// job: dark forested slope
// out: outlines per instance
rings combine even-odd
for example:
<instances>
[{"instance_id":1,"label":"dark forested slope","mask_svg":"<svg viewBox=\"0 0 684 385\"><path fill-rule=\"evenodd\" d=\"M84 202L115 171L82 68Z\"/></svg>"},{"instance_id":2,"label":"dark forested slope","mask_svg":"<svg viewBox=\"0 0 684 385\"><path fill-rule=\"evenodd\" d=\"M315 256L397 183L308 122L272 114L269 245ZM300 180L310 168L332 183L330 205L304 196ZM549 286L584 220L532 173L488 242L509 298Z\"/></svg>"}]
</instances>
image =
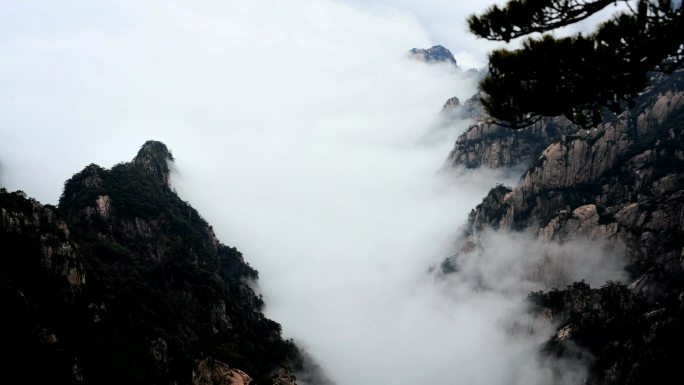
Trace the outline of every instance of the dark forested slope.
<instances>
[{"instance_id":1,"label":"dark forested slope","mask_svg":"<svg viewBox=\"0 0 684 385\"><path fill-rule=\"evenodd\" d=\"M180 199L169 186L169 162L174 159L163 143L150 141L145 144L132 162L119 164L108 170L92 164L67 181L58 207L44 206L20 193L0 192L0 264L0 293L6 326L1 329L4 342L0 348L0 382L10 384L54 383L110 384L240 384L293 383L290 371L302 368L301 355L293 343L282 339L280 325L262 315L263 300L248 286L258 273L245 262L240 252L219 242L211 228L189 204Z\"/></svg>"}]
</instances>

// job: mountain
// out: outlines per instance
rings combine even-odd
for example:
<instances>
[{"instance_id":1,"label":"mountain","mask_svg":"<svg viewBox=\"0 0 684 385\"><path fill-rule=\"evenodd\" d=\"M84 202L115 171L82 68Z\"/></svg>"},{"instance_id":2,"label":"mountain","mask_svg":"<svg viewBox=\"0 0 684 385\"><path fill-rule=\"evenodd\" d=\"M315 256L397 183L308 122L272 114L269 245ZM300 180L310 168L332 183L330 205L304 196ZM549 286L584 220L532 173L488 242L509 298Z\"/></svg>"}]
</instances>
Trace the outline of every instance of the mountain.
<instances>
[{"instance_id":1,"label":"mountain","mask_svg":"<svg viewBox=\"0 0 684 385\"><path fill-rule=\"evenodd\" d=\"M456 60L451 52L446 48L440 45L437 45L427 49L414 48L409 51L409 57L423 62L430 63L447 63L452 65L457 66Z\"/></svg>"},{"instance_id":2,"label":"mountain","mask_svg":"<svg viewBox=\"0 0 684 385\"><path fill-rule=\"evenodd\" d=\"M652 84L635 102L635 107L589 130L572 127L563 123L559 131L539 131L540 127L527 128L528 132L504 131L499 127L473 126L458 140L450 158L450 163L467 167L504 167L532 161L523 175L521 184L514 187L496 186L470 214L462 255L478 244L479 235L489 229L510 232L531 232L541 239L560 244L576 238L625 243L629 262L630 284L609 283L599 288L592 288L584 282L578 282L564 289L532 293L529 298L536 312L549 317L560 326L544 348L549 355L574 356L588 352L592 356L588 384L673 384L679 382L679 367L684 357L684 278L684 71L669 76L654 76ZM458 268L458 255L443 262L443 271L448 272Z\"/></svg>"},{"instance_id":3,"label":"mountain","mask_svg":"<svg viewBox=\"0 0 684 385\"><path fill-rule=\"evenodd\" d=\"M174 159L163 142L147 141L133 160L107 169L91 164L66 182L58 207L43 205L19 192L0 191L0 243L3 256L0 260L0 291L5 319L0 350L0 382L9 384L61 383L70 384L295 384L294 371L306 372L314 384L317 372L292 341L282 339L280 325L262 315L263 300L250 286L259 276L239 251L220 242L209 224L169 187L169 164Z\"/></svg>"},{"instance_id":4,"label":"mountain","mask_svg":"<svg viewBox=\"0 0 684 385\"><path fill-rule=\"evenodd\" d=\"M499 168L521 166L527 166L532 163L547 146L562 135L573 130L572 124L564 118L545 118L531 126L517 130L512 130L508 128L494 123L488 119L480 102L480 95L478 94L461 104L454 102L453 98L449 99L443 107L443 112L456 119L470 119L474 121L463 134L458 137L453 148L448 157L448 162L455 166L462 166L466 168L476 168L482 166L494 169Z\"/></svg>"}]
</instances>

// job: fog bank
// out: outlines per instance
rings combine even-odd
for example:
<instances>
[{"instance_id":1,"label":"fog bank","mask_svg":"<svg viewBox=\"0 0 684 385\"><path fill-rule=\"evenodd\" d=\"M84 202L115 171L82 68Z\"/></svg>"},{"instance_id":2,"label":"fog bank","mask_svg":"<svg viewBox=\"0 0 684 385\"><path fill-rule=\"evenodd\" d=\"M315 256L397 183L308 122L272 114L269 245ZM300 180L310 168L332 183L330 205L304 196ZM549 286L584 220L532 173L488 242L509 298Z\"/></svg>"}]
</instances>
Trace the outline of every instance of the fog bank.
<instances>
[{"instance_id":1,"label":"fog bank","mask_svg":"<svg viewBox=\"0 0 684 385\"><path fill-rule=\"evenodd\" d=\"M412 14L392 8L373 9L331 0L272 2L238 0L188 3L179 1L115 1L66 6L35 0L31 12L20 2L11 2L0 19L8 33L0 37L2 52L0 102L2 182L10 189L21 189L45 202L56 203L63 181L92 161L106 167L131 158L146 139L165 141L177 160L172 177L172 186L212 224L221 241L241 250L249 262L261 272L260 288L267 302L266 314L281 323L285 334L304 346L338 385L413 384L548 384L555 374L536 355L538 344L549 335L549 326L522 313L525 290L549 284L528 279L517 255L533 255L533 261L550 253L546 245L528 246L528 240L495 235L480 257L464 260L459 273L441 278L427 271L457 250L459 233L469 212L495 183L516 184L515 172L443 170L444 161L456 137L470 122L443 119L438 110L449 97L469 98L475 91L475 83L454 67L426 64L406 59L408 49L436 44ZM563 382L576 383L581 378L582 368L565 362ZM558 255L581 255L594 246L572 245ZM613 266L591 279L618 279L621 270ZM513 323L531 324L536 332L510 333ZM478 287L478 276L503 286ZM585 274L571 267L566 270L573 280Z\"/></svg>"}]
</instances>

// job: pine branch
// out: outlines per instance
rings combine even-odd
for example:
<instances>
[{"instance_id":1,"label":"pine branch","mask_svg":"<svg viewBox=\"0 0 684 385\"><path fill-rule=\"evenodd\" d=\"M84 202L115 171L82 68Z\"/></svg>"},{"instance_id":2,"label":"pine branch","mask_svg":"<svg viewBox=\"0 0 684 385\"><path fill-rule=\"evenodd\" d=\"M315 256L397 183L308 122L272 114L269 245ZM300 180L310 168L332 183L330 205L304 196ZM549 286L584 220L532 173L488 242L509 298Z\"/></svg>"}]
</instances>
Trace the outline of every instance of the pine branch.
<instances>
[{"instance_id":1,"label":"pine branch","mask_svg":"<svg viewBox=\"0 0 684 385\"><path fill-rule=\"evenodd\" d=\"M612 3L625 2L630 0L562 0L558 1L550 0L511 0L502 8L493 6L480 16L472 15L467 20L471 32L480 37L490 40L507 42L512 39L528 35L536 32L541 33L549 31L584 20Z\"/></svg>"}]
</instances>

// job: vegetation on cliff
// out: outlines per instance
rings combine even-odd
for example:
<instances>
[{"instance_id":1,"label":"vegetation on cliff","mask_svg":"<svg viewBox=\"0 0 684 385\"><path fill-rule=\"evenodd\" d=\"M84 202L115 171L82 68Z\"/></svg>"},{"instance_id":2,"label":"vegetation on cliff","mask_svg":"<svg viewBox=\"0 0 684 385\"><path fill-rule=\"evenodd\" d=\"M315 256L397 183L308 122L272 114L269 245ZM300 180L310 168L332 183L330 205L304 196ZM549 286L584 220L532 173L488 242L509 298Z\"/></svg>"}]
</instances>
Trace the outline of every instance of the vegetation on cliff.
<instances>
[{"instance_id":1,"label":"vegetation on cliff","mask_svg":"<svg viewBox=\"0 0 684 385\"><path fill-rule=\"evenodd\" d=\"M651 85L636 99L634 108L589 130L579 129L571 134L562 135L549 144L524 174L521 184L510 189L497 185L470 215L467 234L471 243L478 233L490 229L530 232L543 240L561 243L578 238L623 243L627 246L627 261L631 284L609 283L602 287L592 288L582 282L547 292L535 292L529 296L534 312L552 318L560 326L543 350L554 356L580 358L589 365L588 384L674 384L679 382L678 364L683 358L681 348L684 338L679 326L684 320L684 117L684 72L678 71L673 74L652 76ZM447 260L442 267L446 273L453 264L453 260Z\"/></svg>"},{"instance_id":2,"label":"vegetation on cliff","mask_svg":"<svg viewBox=\"0 0 684 385\"><path fill-rule=\"evenodd\" d=\"M489 73L481 84L484 108L500 126L516 128L530 126L546 116L562 115L580 127L553 138L526 172L522 184L508 191L497 186L470 215L470 234L489 228L533 232L540 238L556 242L579 237L624 241L628 248L630 286L610 282L596 289L580 281L565 288L529 294L533 312L551 318L560 325L543 349L553 356L578 358L589 365L587 384L679 384L679 365L683 358L684 335L680 326L684 320L684 146L682 129L684 120L684 74L678 70L684 61L683 11L681 2L638 0L631 12L623 13L600 25L593 34L556 38L549 35L525 40L520 50L497 50L490 55ZM470 31L485 39L506 41L535 33L542 33L585 19L616 1L539 1L509 0L504 7L493 6L482 15L470 17ZM492 163L482 152L468 158L476 146L493 147L480 139L492 136L487 131L473 137L477 143L457 142L452 159L467 166ZM507 150L514 148L511 132L508 136L493 142ZM548 139L540 137L533 140L545 143ZM658 72L675 73L669 77Z\"/></svg>"},{"instance_id":3,"label":"vegetation on cliff","mask_svg":"<svg viewBox=\"0 0 684 385\"><path fill-rule=\"evenodd\" d=\"M0 226L0 237L3 253L0 281L5 312L12 327L3 330L11 343L3 345L0 373L4 383L160 384L189 383L245 373L257 384L268 384L283 376L282 368L301 369L302 357L293 342L282 339L280 325L261 313L263 302L250 286L259 274L244 261L240 252L219 242L211 228L189 204L180 199L167 183L171 155L161 142L147 142L132 162L116 165L110 171L92 164L67 181L58 208L44 206L17 193L0 192L0 205L4 219ZM60 268L45 269L47 261L56 261L51 264Z\"/></svg>"},{"instance_id":4,"label":"vegetation on cliff","mask_svg":"<svg viewBox=\"0 0 684 385\"><path fill-rule=\"evenodd\" d=\"M591 288L585 282L577 282L564 289L557 289L547 292L533 292L528 298L533 305L533 311L540 313L550 310L552 317L560 322L559 331L547 343L544 349L548 354L583 359L590 362L590 384L677 384L680 380L678 375L684 355L681 344L684 339L681 323L684 318L684 305L680 297L684 287L681 275L656 302L641 293L633 290L622 284L610 282L599 288Z\"/></svg>"}]
</instances>

